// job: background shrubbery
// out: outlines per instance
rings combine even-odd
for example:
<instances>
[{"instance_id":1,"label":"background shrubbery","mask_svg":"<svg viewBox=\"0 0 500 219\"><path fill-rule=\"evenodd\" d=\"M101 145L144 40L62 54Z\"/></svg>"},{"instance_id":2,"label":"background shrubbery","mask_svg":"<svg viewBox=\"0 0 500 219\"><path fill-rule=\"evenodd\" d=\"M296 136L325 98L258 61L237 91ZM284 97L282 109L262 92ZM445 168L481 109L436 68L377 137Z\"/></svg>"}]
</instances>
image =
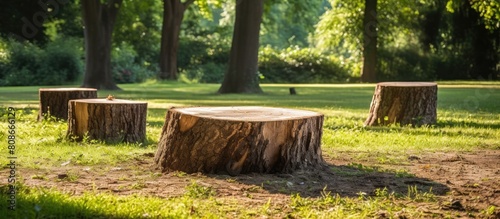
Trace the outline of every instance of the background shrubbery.
<instances>
[{"instance_id":1,"label":"background shrubbery","mask_svg":"<svg viewBox=\"0 0 500 219\"><path fill-rule=\"evenodd\" d=\"M13 40L4 41L3 55L0 58L0 85L14 86L31 85L57 85L69 83L76 81L83 73L82 50L78 46L82 44L78 39L70 38L58 38L41 47L35 44L27 42L20 42Z\"/></svg>"},{"instance_id":2,"label":"background shrubbery","mask_svg":"<svg viewBox=\"0 0 500 219\"><path fill-rule=\"evenodd\" d=\"M277 50L270 47L266 47L260 50L259 59L259 71L264 82L275 83L321 83L344 82L349 78L347 70L342 67L339 61L335 57L320 53L317 49L307 48L292 47L281 50Z\"/></svg>"},{"instance_id":3,"label":"background shrubbery","mask_svg":"<svg viewBox=\"0 0 500 219\"><path fill-rule=\"evenodd\" d=\"M122 44L112 50L111 58L112 72L113 78L116 83L137 83L145 81L147 79L154 77L156 70L156 66L151 66L147 63L138 63L138 57L137 53L132 46L126 43L122 43Z\"/></svg>"},{"instance_id":4,"label":"background shrubbery","mask_svg":"<svg viewBox=\"0 0 500 219\"><path fill-rule=\"evenodd\" d=\"M180 75L180 80L187 82L206 83L221 83L225 73L229 59L229 52L230 48L228 40L219 39L218 35L209 35L211 36L200 37L186 36L180 39L178 59L178 67Z\"/></svg>"},{"instance_id":5,"label":"background shrubbery","mask_svg":"<svg viewBox=\"0 0 500 219\"><path fill-rule=\"evenodd\" d=\"M268 46L261 49L259 53L259 73L263 83L322 83L345 82L349 77L348 71L341 65L339 60L332 56L326 54L322 54L319 50L311 48L306 48L292 47L280 50ZM204 39L200 38L182 38L181 42L178 62L181 75L181 80L190 82L211 83L221 83L227 68L227 64L229 60L229 45L216 42L208 42Z\"/></svg>"},{"instance_id":6,"label":"background shrubbery","mask_svg":"<svg viewBox=\"0 0 500 219\"><path fill-rule=\"evenodd\" d=\"M477 80L498 80L500 76L500 28L497 17L490 13L498 10L498 4L482 5L480 1L394 1L380 0L378 29L377 62L376 76L378 81ZM339 4L332 0L315 0L311 1L276 1L266 6L260 33L259 74L262 83L322 83L359 82L362 68L363 17L359 10L364 4L363 0L345 1ZM22 43L8 38L22 38L23 17L32 18L34 13L43 9L37 4L28 4L29 0L5 1L9 14L3 17L6 22L0 26L0 86L15 85L41 85L80 84L84 70L83 59L83 39L80 1L69 1L44 20L43 27L39 27L37 35ZM228 65L235 16L234 1L203 3L196 1L186 11L181 27L178 54L178 64L179 80L191 83L221 83ZM115 83L135 83L157 77L163 12L162 1L144 0L140 1L125 1L120 10L113 33L111 69Z\"/></svg>"}]
</instances>

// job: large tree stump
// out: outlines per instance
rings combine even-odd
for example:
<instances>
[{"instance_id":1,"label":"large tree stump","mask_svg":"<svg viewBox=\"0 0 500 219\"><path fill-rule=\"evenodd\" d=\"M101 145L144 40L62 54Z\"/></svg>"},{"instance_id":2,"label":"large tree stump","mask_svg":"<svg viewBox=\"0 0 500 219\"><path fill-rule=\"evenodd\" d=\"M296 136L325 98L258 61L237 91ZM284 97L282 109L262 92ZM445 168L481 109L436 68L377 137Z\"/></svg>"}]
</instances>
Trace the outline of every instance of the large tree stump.
<instances>
[{"instance_id":1,"label":"large tree stump","mask_svg":"<svg viewBox=\"0 0 500 219\"><path fill-rule=\"evenodd\" d=\"M67 137L73 139L81 141L85 135L89 140L94 139L101 140L112 143L125 142L144 142L146 134L146 126L147 102L140 102L110 98L108 99L91 99L73 100L69 101L68 120L68 128Z\"/></svg>"},{"instance_id":2,"label":"large tree stump","mask_svg":"<svg viewBox=\"0 0 500 219\"><path fill-rule=\"evenodd\" d=\"M276 172L291 172L300 168L313 167L323 164L320 145L322 133L323 115L309 111L262 107L194 107L192 108L172 108L167 113L155 158L155 163L163 172L170 171L183 171L189 173L197 172L212 173L226 172L232 175L251 172L267 173Z\"/></svg>"},{"instance_id":3,"label":"large tree stump","mask_svg":"<svg viewBox=\"0 0 500 219\"><path fill-rule=\"evenodd\" d=\"M364 124L366 126L374 126L394 124L406 125L410 124L414 126L436 124L437 98L437 84L432 82L383 82L377 84L371 104L369 115Z\"/></svg>"},{"instance_id":4,"label":"large tree stump","mask_svg":"<svg viewBox=\"0 0 500 219\"><path fill-rule=\"evenodd\" d=\"M67 120L68 118L68 101L75 99L84 99L97 98L97 89L89 88L40 88L39 91L39 99L40 103L39 106L39 110L38 121L42 120L47 115L53 116L60 119Z\"/></svg>"}]
</instances>

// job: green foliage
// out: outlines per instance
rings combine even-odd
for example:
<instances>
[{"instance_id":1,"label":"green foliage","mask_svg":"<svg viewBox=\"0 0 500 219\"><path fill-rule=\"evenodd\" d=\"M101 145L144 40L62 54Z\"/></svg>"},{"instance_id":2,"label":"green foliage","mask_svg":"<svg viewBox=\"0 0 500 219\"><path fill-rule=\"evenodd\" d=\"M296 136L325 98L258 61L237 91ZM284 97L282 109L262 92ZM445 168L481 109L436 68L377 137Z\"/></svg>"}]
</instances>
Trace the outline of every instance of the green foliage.
<instances>
[{"instance_id":1,"label":"green foliage","mask_svg":"<svg viewBox=\"0 0 500 219\"><path fill-rule=\"evenodd\" d=\"M55 41L48 43L45 49L45 58L44 62L42 66L42 71L45 71L44 76L49 79L46 81L42 80L41 84L62 84L66 82L73 82L77 80L83 70L83 64L81 60L82 55L81 47L78 46L83 44L80 40L73 38L57 38ZM58 76L60 77L58 81L53 79L51 79L55 81L50 81L50 78L57 78Z\"/></svg>"},{"instance_id":2,"label":"green foliage","mask_svg":"<svg viewBox=\"0 0 500 219\"><path fill-rule=\"evenodd\" d=\"M321 53L318 49L291 47L279 51L268 46L261 49L259 53L259 71L263 82L274 83L318 83L345 82L348 78L348 74L340 60L332 56ZM181 38L178 60L178 66L180 70L182 81L206 83L221 83L227 68L227 63L229 59L229 42L224 42L219 35L209 35L206 37L185 37Z\"/></svg>"},{"instance_id":3,"label":"green foliage","mask_svg":"<svg viewBox=\"0 0 500 219\"><path fill-rule=\"evenodd\" d=\"M311 0L307 1L299 0L281 0L279 1L268 1L265 8L261 30L260 44L266 46L271 46L275 48L282 49L294 46L307 47L309 44L309 36L314 30L314 26L319 20L320 15L324 13L327 2L326 0Z\"/></svg>"},{"instance_id":4,"label":"green foliage","mask_svg":"<svg viewBox=\"0 0 500 219\"><path fill-rule=\"evenodd\" d=\"M33 44L29 43L21 43L13 40L9 40L6 50L6 54L2 62L3 64L3 71L0 75L0 85L29 85L32 83L37 83L34 81L35 77L34 72L37 72L40 68L41 61L40 61L42 50L37 46Z\"/></svg>"},{"instance_id":5,"label":"green foliage","mask_svg":"<svg viewBox=\"0 0 500 219\"><path fill-rule=\"evenodd\" d=\"M471 7L479 13L484 23L486 28L491 30L500 29L500 2L493 0L478 0L474 1L470 1ZM461 5L464 3L464 0L448 0L446 5L446 9L453 14L456 10L460 10Z\"/></svg>"},{"instance_id":6,"label":"green foliage","mask_svg":"<svg viewBox=\"0 0 500 219\"><path fill-rule=\"evenodd\" d=\"M136 59L138 59L137 54L133 47L126 43L122 43L119 47L115 47L112 51L112 56L111 60L113 80L117 83L135 83L142 82L154 76L154 72L150 70L146 67L141 65L136 62Z\"/></svg>"},{"instance_id":7,"label":"green foliage","mask_svg":"<svg viewBox=\"0 0 500 219\"><path fill-rule=\"evenodd\" d=\"M411 48L393 48L389 49L379 49L378 54L379 62L377 68L377 72L379 72L378 79L381 81L388 81L392 80L403 81L431 81L436 79L436 73L434 64L438 64L435 56L427 56Z\"/></svg>"},{"instance_id":8,"label":"green foliage","mask_svg":"<svg viewBox=\"0 0 500 219\"><path fill-rule=\"evenodd\" d=\"M364 0L349 1L329 0L331 8L324 13L321 18L316 27L313 38L314 44L317 48L331 53L345 61L348 68L352 76L359 76L361 71L363 42L365 33L362 22L364 14ZM377 17L377 28L378 48L381 49L394 47L398 48L410 45L415 37L414 32L410 31L416 22L415 16L419 13L415 9L419 4L414 1L398 1L378 0ZM395 74L392 72L383 72L386 76ZM390 62L390 60L385 60L379 56L379 61L383 61Z\"/></svg>"},{"instance_id":9,"label":"green foliage","mask_svg":"<svg viewBox=\"0 0 500 219\"><path fill-rule=\"evenodd\" d=\"M259 71L263 78L263 82L277 83L319 83L344 82L348 77L346 70L341 65L335 57L326 55L321 53L317 50L309 48L292 47L279 51L275 50L270 47L264 47L259 54Z\"/></svg>"},{"instance_id":10,"label":"green foliage","mask_svg":"<svg viewBox=\"0 0 500 219\"><path fill-rule=\"evenodd\" d=\"M223 39L222 40L218 34L215 34L204 37L182 37L180 40L180 45L178 57L178 66L181 77L184 80L192 82L209 83L220 83L222 82L229 58L229 42Z\"/></svg>"},{"instance_id":11,"label":"green foliage","mask_svg":"<svg viewBox=\"0 0 500 219\"><path fill-rule=\"evenodd\" d=\"M159 57L161 34L161 26L163 9L163 5L162 1L150 0L133 1L129 0L124 0L117 18L116 24L113 33L113 42L115 42L115 47L130 47L136 54L133 61L141 68L145 68L151 71L155 71L158 65Z\"/></svg>"},{"instance_id":12,"label":"green foliage","mask_svg":"<svg viewBox=\"0 0 500 219\"><path fill-rule=\"evenodd\" d=\"M49 42L43 49L34 44L27 42L19 42L12 40L7 41L6 49L1 61L0 74L0 85L8 85L12 86L27 85L58 85L76 81L83 71L83 64L81 58L81 51L79 47L82 41L72 38L59 37L55 41Z\"/></svg>"},{"instance_id":13,"label":"green foliage","mask_svg":"<svg viewBox=\"0 0 500 219\"><path fill-rule=\"evenodd\" d=\"M225 72L227 69L227 64L221 64L210 62L205 64L195 65L185 70L181 70L180 75L181 73L180 81L188 83L221 83L223 80Z\"/></svg>"},{"instance_id":14,"label":"green foliage","mask_svg":"<svg viewBox=\"0 0 500 219\"><path fill-rule=\"evenodd\" d=\"M466 1L462 0L436 1L398 1L378 0L377 17L378 54L377 75L379 81L390 80L408 80L463 79L498 79L498 65L500 58L500 48L498 44L500 37L500 26L498 18L500 14L499 4L494 1ZM362 50L364 31L362 25L364 0L347 1L330 0L331 9L324 13L315 30L314 43L317 48L327 51L345 60L352 76L358 75L362 61Z\"/></svg>"},{"instance_id":15,"label":"green foliage","mask_svg":"<svg viewBox=\"0 0 500 219\"><path fill-rule=\"evenodd\" d=\"M459 4L453 13L446 13L443 20L448 26L439 33L442 36L441 43L436 49L435 53L444 59L449 59L455 61L458 70L452 73L463 73L466 77L461 78L484 79L499 79L500 73L498 63L500 63L500 27L493 29L488 29L488 23L475 8L476 3L464 1Z\"/></svg>"}]
</instances>

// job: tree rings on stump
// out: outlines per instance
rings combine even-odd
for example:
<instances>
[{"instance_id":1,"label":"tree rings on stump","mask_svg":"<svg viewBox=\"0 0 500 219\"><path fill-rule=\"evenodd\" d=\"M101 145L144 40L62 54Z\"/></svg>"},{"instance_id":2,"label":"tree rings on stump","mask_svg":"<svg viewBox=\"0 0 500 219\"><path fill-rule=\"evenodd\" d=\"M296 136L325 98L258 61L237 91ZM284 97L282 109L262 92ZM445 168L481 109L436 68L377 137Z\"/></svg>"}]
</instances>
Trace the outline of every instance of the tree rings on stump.
<instances>
[{"instance_id":1,"label":"tree rings on stump","mask_svg":"<svg viewBox=\"0 0 500 219\"><path fill-rule=\"evenodd\" d=\"M262 107L194 107L190 108L172 108L167 113L155 158L155 163L163 172L174 171L213 173L225 172L234 175L251 172L267 173L282 172L291 172L297 169L315 167L324 163L321 153L320 145L322 133L323 115L315 112L289 109Z\"/></svg>"},{"instance_id":2,"label":"tree rings on stump","mask_svg":"<svg viewBox=\"0 0 500 219\"><path fill-rule=\"evenodd\" d=\"M374 126L394 124L406 125L410 124L415 126L435 124L437 119L437 84L432 82L383 82L377 84L371 104L369 115L364 124L366 126Z\"/></svg>"},{"instance_id":3,"label":"tree rings on stump","mask_svg":"<svg viewBox=\"0 0 500 219\"><path fill-rule=\"evenodd\" d=\"M68 101L75 99L86 99L97 98L97 89L89 88L40 88L39 91L39 100L40 102L39 107L39 111L38 120L41 120L47 115L53 116L60 119L67 120L68 118Z\"/></svg>"},{"instance_id":4,"label":"tree rings on stump","mask_svg":"<svg viewBox=\"0 0 500 219\"><path fill-rule=\"evenodd\" d=\"M101 140L112 143L125 142L141 142L145 141L146 129L147 103L120 99L106 98L108 99L92 99L72 100L69 102L68 121L68 131L67 136L76 140L81 140L84 138Z\"/></svg>"}]
</instances>

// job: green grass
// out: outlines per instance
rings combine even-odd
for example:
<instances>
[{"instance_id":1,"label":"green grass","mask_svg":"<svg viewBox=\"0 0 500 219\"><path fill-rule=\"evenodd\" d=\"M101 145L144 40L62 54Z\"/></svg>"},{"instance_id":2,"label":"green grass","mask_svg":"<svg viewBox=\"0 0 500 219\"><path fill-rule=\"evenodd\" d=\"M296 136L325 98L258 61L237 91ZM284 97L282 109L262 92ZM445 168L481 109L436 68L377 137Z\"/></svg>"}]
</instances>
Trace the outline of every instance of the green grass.
<instances>
[{"instance_id":1,"label":"green grass","mask_svg":"<svg viewBox=\"0 0 500 219\"><path fill-rule=\"evenodd\" d=\"M194 183L190 185L187 194L180 197L164 199L160 198L135 195L123 196L115 196L111 194L91 191L79 196L74 196L52 189L33 188L19 187L18 208L14 211L4 211L7 207L5 202L0 203L2 215L11 218L55 218L93 218L219 218L224 217L253 218L257 216L270 216L281 213L286 209L289 213L285 217L300 218L357 218L375 217L383 214L387 217L395 217L399 215L403 215L410 219L420 216L419 210L407 206L402 202L395 202L396 199L408 201L423 202L435 201L435 196L428 192L420 192L410 187L407 194L398 196L383 189L377 189L374 196L370 196L360 193L359 197L347 198L325 192L318 198L304 198L297 194L292 195L286 205L275 205L271 199L264 205L252 207L244 207L229 198L213 198L209 189ZM8 191L2 191L3 195Z\"/></svg>"},{"instance_id":2,"label":"green grass","mask_svg":"<svg viewBox=\"0 0 500 219\"><path fill-rule=\"evenodd\" d=\"M201 106L253 105L307 109L325 113L324 130L322 147L327 154L335 155L335 151L361 151L365 152L382 151L392 151L451 150L500 149L500 91L500 83L487 82L485 87L465 85L440 85L438 93L438 122L436 126L416 128L392 126L394 127L368 128L363 127L363 123L366 118L375 85L263 85L265 95L220 95L215 93L219 85L208 84L150 83L135 85L121 85L124 91L99 91L98 97L104 97L110 94L122 99L145 100L149 103L147 134L147 143L140 145L128 144L108 145L101 142L90 142L76 143L65 140L67 125L63 122L36 122L38 94L38 87L5 87L0 89L2 123L6 122L5 107L12 106L17 108L17 130L19 163L25 167L40 168L46 165L51 166L69 161L75 164L87 165L96 164L112 164L125 161L139 154L154 152L164 120L165 111L172 106ZM290 86L296 87L299 94L294 96L287 94ZM0 134L0 139L5 139L6 128ZM3 164L7 159L3 156L0 160Z\"/></svg>"},{"instance_id":3,"label":"green grass","mask_svg":"<svg viewBox=\"0 0 500 219\"><path fill-rule=\"evenodd\" d=\"M334 158L341 152L354 152L358 154L357 161L372 155L381 164L403 164L408 153L416 154L429 151L471 151L481 149L500 150L500 82L439 82L438 99L438 120L435 126L417 128L396 126L372 128L362 126L367 116L374 89L374 84L308 85L262 85L265 95L217 95L218 84L192 84L148 82L141 84L120 85L123 91L99 91L98 96L103 98L109 94L121 99L144 100L148 102L147 141L142 144L117 144L111 145L95 141L73 142L66 139L67 123L58 121L36 122L38 102L38 87L0 87L0 139L7 139L6 108L16 107L17 145L16 151L18 168L41 169L60 166L69 161L71 165L112 165L130 160L147 153L154 153L164 121L166 110L173 106L209 106L254 105L306 109L325 113L322 147L324 155ZM260 206L248 207L226 198L215 197L215 192L209 187L205 187L193 182L183 197L164 199L139 195L125 196L90 192L80 196L73 196L56 190L22 187L18 195L19 216L30 218L111 218L178 218L201 217L213 218L224 217L255 217L261 215L274 215L284 211L284 207L272 202ZM424 198L430 195L415 194L404 197L382 193L374 197L361 195L356 199L327 194L319 198L308 198L292 195L286 205L288 215L298 218L318 217L323 218L352 218L375 217L381 214L395 217L403 211L407 217L419 217L418 209L406 208L398 201L406 199L433 202L432 198ZM7 150L2 148L5 154L0 157L0 164L8 163ZM288 95L288 87L296 87L298 95ZM5 215L5 204L2 200L0 214ZM403 170L398 173L403 177L410 174ZM360 171L371 171L362 167ZM133 188L144 186L139 183ZM37 211L36 205L43 210Z\"/></svg>"}]
</instances>

